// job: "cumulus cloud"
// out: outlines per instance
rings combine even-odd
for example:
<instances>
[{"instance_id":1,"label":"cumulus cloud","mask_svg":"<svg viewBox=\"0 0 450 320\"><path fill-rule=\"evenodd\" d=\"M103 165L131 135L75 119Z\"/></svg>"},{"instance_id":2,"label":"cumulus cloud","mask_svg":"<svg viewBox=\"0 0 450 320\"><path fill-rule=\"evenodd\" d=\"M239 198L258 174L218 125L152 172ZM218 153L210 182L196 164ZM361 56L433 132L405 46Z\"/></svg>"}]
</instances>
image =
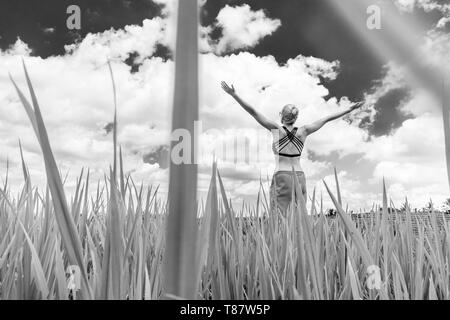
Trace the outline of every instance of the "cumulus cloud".
<instances>
[{"instance_id":1,"label":"cumulus cloud","mask_svg":"<svg viewBox=\"0 0 450 320\"><path fill-rule=\"evenodd\" d=\"M126 28L117 30L111 29L101 33L92 34L88 34L80 43L67 45L65 48L67 52L72 54L72 56L86 63L99 62L103 62L107 59L118 59L122 61L126 60L131 53L137 53L136 62L142 63L145 58L152 56L156 49L158 44L168 45L166 36L167 30L167 21L159 16L155 18L144 20L142 26L133 25L125 26Z\"/></svg>"},{"instance_id":2,"label":"cumulus cloud","mask_svg":"<svg viewBox=\"0 0 450 320\"><path fill-rule=\"evenodd\" d=\"M5 55L10 55L27 56L31 54L32 52L28 45L19 38L17 38L16 42L9 48L3 53L3 52L0 54Z\"/></svg>"},{"instance_id":3,"label":"cumulus cloud","mask_svg":"<svg viewBox=\"0 0 450 320\"><path fill-rule=\"evenodd\" d=\"M215 25L216 28L220 28L222 35L220 39L215 44L215 48L218 53L232 52L239 49L244 49L252 47L256 45L265 37L270 35L278 29L281 25L281 21L278 19L272 19L266 16L264 10L252 11L250 6L245 4L240 6L232 7L228 5L221 9L218 15Z\"/></svg>"}]
</instances>

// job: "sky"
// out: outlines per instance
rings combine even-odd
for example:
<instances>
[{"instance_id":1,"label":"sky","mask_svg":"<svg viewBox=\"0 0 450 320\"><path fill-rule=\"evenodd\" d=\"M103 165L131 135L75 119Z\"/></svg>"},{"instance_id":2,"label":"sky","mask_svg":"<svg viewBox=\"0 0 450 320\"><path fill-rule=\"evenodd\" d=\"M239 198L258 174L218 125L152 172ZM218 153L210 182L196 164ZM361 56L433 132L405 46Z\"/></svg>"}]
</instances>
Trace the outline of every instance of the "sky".
<instances>
[{"instance_id":1,"label":"sky","mask_svg":"<svg viewBox=\"0 0 450 320\"><path fill-rule=\"evenodd\" d=\"M266 192L275 166L269 139L254 120L220 89L220 80L232 82L241 96L270 118L279 120L278 113L285 104L292 103L300 107L299 125L306 124L362 99L370 100L372 105L350 116L326 125L323 129L307 138L302 160L310 196L315 187L318 195L323 193L326 206L330 203L324 191L322 179L334 187L333 168L337 169L344 203L354 210L369 209L381 201L382 181L385 177L389 197L400 207L405 198L415 207L423 207L431 198L438 205L449 197L440 101L432 98L424 88L408 84L401 61L383 60L365 40L364 32L377 32L383 37L394 32L387 27L372 31L361 25L359 36L328 0L201 0L200 55L200 116L203 131L200 136L200 147L203 151L199 166L199 196L203 197L209 183L214 145L233 144L237 137L246 137L251 144L259 140L261 147L259 159L219 159L218 165L228 193L235 203L255 201L262 181ZM102 179L112 160L112 138L113 98L107 63L111 61L118 93L118 140L123 150L125 170L138 182L161 186L162 193L166 190L168 178L167 159L173 86L176 2L172 0L91 0L79 1L49 0L32 2L24 0L5 0L0 3L0 156L1 180L5 179L7 161L10 167L10 182L19 188L23 183L20 158L19 139L34 184L41 186L45 183L45 169L36 138L8 76L9 71L21 88L26 89L20 58L24 59L35 87L56 159L62 173L68 173L66 185L69 194L82 167L89 168L94 179ZM440 0L373 1L384 10L390 10L399 17L411 20L420 32L412 32L417 39L414 55L431 66L447 73L450 65L450 3ZM81 7L81 30L69 30L66 25L68 6L73 4Z\"/></svg>"}]
</instances>

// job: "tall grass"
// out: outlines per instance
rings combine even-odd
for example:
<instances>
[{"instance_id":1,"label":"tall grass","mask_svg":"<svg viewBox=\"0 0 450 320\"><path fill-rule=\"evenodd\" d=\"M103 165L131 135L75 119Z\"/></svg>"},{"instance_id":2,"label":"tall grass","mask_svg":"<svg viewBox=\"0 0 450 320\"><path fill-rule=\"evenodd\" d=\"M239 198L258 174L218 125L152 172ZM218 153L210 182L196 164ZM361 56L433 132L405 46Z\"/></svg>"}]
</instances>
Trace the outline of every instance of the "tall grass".
<instances>
[{"instance_id":1,"label":"tall grass","mask_svg":"<svg viewBox=\"0 0 450 320\"><path fill-rule=\"evenodd\" d=\"M268 211L262 206L263 216L256 214L255 208L250 211L234 210L227 198L222 179L214 165L206 204L199 212L196 262L197 260L195 298L204 299L449 299L450 228L447 222L437 222L443 218L432 212L418 216L411 213L393 212L387 218L385 209L355 223L342 209L331 190L328 191L336 205L339 216L335 219L327 218L319 208L316 215L308 215L304 203L294 206L286 216ZM81 263L87 282L78 293L78 298L117 299L160 299L165 297L164 276L168 270L164 268L166 208L159 198L157 189L135 184L131 176L126 175L124 189L116 188L118 214L121 218L118 226L114 227L111 208L114 196L111 192L112 180L106 179L98 184L96 192L86 192L90 173L82 172L77 180L76 192L68 206L69 219L73 222L80 245ZM42 193L31 187L29 174L18 196L13 196L7 185L0 190L0 299L69 299L65 269L73 263L64 240L63 230L58 223L58 214L50 187ZM366 286L368 265L380 267L382 282L379 291ZM114 276L112 252L122 252L118 257L120 276ZM112 241L113 236L121 241Z\"/></svg>"}]
</instances>

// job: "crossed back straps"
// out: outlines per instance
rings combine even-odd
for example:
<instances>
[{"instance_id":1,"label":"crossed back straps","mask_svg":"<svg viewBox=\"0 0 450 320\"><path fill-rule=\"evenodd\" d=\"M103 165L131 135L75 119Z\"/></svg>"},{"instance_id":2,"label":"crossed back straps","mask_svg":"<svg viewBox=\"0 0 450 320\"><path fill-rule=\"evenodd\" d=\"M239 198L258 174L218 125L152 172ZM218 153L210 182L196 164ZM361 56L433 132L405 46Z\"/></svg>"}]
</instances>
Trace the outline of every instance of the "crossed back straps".
<instances>
[{"instance_id":1,"label":"crossed back straps","mask_svg":"<svg viewBox=\"0 0 450 320\"><path fill-rule=\"evenodd\" d=\"M284 132L285 130L286 135L277 141L273 143L273 149L274 153L280 156L289 157L300 157L303 149L303 143L296 135L298 128L294 127L292 131L290 131L283 125Z\"/></svg>"}]
</instances>

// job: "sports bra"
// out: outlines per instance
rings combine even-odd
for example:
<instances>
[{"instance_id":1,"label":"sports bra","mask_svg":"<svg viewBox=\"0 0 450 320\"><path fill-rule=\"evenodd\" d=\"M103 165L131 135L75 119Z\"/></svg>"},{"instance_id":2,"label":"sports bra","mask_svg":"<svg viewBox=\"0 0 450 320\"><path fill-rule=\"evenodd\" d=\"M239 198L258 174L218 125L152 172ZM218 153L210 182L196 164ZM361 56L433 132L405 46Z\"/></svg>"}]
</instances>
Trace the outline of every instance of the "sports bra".
<instances>
[{"instance_id":1,"label":"sports bra","mask_svg":"<svg viewBox=\"0 0 450 320\"><path fill-rule=\"evenodd\" d=\"M281 138L273 143L272 148L274 153L280 156L287 157L300 157L303 149L303 143L296 135L298 128L294 127L292 131L289 131L284 125L283 128L286 133L286 135Z\"/></svg>"}]
</instances>

